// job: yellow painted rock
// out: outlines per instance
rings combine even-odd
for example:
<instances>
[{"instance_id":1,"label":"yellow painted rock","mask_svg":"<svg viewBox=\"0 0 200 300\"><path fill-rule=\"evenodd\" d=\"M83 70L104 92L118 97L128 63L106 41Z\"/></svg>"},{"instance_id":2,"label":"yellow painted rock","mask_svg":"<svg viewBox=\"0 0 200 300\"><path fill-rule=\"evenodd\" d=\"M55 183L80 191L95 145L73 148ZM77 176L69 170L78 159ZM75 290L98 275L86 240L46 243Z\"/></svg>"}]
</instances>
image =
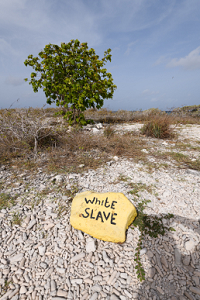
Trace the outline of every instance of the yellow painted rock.
<instances>
[{"instance_id":1,"label":"yellow painted rock","mask_svg":"<svg viewBox=\"0 0 200 300\"><path fill-rule=\"evenodd\" d=\"M132 203L121 193L97 193L89 191L78 194L73 200L71 210L70 222L73 227L101 240L118 243L123 243L125 240L125 235L126 231L137 215L136 209Z\"/></svg>"}]
</instances>

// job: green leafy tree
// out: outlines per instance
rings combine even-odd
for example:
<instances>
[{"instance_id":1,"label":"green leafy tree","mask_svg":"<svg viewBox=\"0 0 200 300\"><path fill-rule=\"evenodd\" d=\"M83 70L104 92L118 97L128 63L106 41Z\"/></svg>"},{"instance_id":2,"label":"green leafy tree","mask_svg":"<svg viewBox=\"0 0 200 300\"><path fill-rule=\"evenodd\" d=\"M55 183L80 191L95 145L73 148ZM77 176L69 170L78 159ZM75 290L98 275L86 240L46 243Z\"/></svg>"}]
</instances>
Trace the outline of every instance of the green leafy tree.
<instances>
[{"instance_id":1,"label":"green leafy tree","mask_svg":"<svg viewBox=\"0 0 200 300\"><path fill-rule=\"evenodd\" d=\"M38 92L38 88L42 88L46 95L48 104L54 103L62 109L57 113L62 115L68 120L69 124L78 123L84 125L86 122L83 113L87 108L95 108L100 109L104 103L104 99L112 98L114 91L117 87L113 82L111 73L107 73L107 69L102 68L108 59L111 63L111 48L104 52L104 57L100 61L93 48L89 50L86 42L81 44L77 39L73 40L67 44L61 42L61 46L50 44L46 45L43 51L39 52L39 57L34 57L30 54L24 62L25 66L32 66L36 72L32 72L29 84L32 84L33 90L34 92ZM38 72L40 72L40 78L37 80ZM41 57L42 61L40 63L39 61ZM27 77L24 81L28 81ZM103 78L100 75L102 72Z\"/></svg>"}]
</instances>

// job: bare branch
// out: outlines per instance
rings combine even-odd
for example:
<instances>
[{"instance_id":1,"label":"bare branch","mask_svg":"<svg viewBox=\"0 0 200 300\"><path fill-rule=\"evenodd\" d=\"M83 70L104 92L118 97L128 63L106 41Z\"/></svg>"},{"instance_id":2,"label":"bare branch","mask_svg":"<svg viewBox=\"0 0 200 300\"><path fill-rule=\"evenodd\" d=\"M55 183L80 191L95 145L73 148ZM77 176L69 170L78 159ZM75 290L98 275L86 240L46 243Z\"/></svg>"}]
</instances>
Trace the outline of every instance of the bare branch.
<instances>
[{"instance_id":1,"label":"bare branch","mask_svg":"<svg viewBox=\"0 0 200 300\"><path fill-rule=\"evenodd\" d=\"M34 150L35 156L37 156L37 152L38 144L39 140L43 139L53 133L53 127L48 123L50 122L45 123L44 120L46 116L46 112L44 110L44 105L41 110L42 114L41 116L35 115L34 109L29 107L29 109L25 109L25 113L16 110L15 108L14 111L10 111L9 109L1 110L0 115L0 140L4 145L9 143L10 138L13 144L15 141L28 142L34 138L35 145ZM48 130L45 132L46 128Z\"/></svg>"}]
</instances>

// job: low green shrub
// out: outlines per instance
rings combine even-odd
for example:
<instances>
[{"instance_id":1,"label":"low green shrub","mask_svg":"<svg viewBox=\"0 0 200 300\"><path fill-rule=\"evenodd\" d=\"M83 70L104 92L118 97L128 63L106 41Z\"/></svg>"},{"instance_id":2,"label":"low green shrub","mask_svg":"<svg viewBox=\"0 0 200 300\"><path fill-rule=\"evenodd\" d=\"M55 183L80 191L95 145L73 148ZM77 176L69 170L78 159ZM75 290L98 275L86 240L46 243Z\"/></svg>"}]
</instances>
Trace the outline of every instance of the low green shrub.
<instances>
[{"instance_id":1,"label":"low green shrub","mask_svg":"<svg viewBox=\"0 0 200 300\"><path fill-rule=\"evenodd\" d=\"M144 211L147 206L147 203L152 201L148 200L144 200L140 202L139 201L137 208L137 212L138 214L135 220L133 221L132 225L132 229L134 229L134 227L138 227L140 231L140 235L136 249L135 257L134 261L136 262L136 268L135 266L137 276L140 281L146 280L145 279L145 272L143 267L142 266L140 255L140 251L142 247L142 242L145 236L146 235L148 235L152 238L157 238L159 234L160 235L164 235L167 231L175 231L175 229L171 227L167 226L166 227L163 223L164 218L166 221L175 216L173 214L169 214L163 215L159 217L155 215L147 215Z\"/></svg>"}]
</instances>

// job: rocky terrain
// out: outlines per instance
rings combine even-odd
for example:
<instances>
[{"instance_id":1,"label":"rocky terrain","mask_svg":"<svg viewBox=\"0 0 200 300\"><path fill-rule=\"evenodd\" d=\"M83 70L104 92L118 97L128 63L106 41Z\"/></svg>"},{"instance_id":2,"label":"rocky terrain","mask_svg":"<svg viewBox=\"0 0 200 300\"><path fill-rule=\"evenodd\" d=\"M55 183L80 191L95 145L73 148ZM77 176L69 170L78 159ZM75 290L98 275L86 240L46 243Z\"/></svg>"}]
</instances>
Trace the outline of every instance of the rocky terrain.
<instances>
[{"instance_id":1,"label":"rocky terrain","mask_svg":"<svg viewBox=\"0 0 200 300\"><path fill-rule=\"evenodd\" d=\"M142 162L135 163L132 159L120 158L114 156L106 165L98 169L82 173L59 174L55 173L47 173L40 169L36 171L20 170L14 167L0 166L0 177L1 201L14 201L12 206L0 209L0 300L34 299L39 300L45 299L56 300L67 299L94 300L98 299L115 300L143 299L156 300L191 300L200 299L200 171L184 168L178 168L172 159L167 168L154 169L151 173ZM165 222L176 230L155 238L145 237L140 255L145 272L145 279L142 283L137 279L135 267L134 255L140 233L138 229L129 227L126 242L120 245L95 239L84 233L73 229L69 223L71 200L75 193L91 190L98 192L122 192L137 207L137 201L144 199L152 200L146 209L146 213L160 216L169 213L175 214L173 218ZM199 145L200 137L200 125L181 125L176 128L180 141L190 140L191 145ZM137 131L141 124L114 125L119 134L123 131ZM160 140L156 143L160 151L165 151L174 146L173 142ZM200 158L198 150L184 150L184 154L191 156L195 160ZM94 134L101 134L102 125L94 127L89 126L86 128ZM149 160L157 163L156 157L151 157L150 148L142 150L149 154ZM137 193L130 193L131 187L137 190Z\"/></svg>"}]
</instances>

